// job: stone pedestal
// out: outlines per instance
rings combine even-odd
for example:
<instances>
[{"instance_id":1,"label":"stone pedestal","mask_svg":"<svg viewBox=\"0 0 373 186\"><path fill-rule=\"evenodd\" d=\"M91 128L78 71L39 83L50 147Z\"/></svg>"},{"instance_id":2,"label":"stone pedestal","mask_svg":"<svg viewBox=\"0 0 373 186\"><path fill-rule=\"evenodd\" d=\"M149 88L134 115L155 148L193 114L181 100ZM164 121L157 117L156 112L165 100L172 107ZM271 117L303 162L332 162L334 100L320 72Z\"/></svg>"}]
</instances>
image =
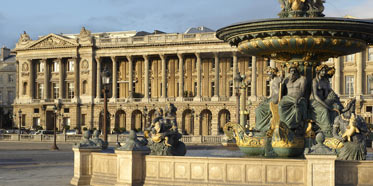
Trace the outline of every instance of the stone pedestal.
<instances>
[{"instance_id":1,"label":"stone pedestal","mask_svg":"<svg viewBox=\"0 0 373 186\"><path fill-rule=\"evenodd\" d=\"M77 186L86 185L90 185L90 183L92 175L92 152L99 152L102 150L100 149L91 149L73 148L74 156L74 176L70 182L70 184Z\"/></svg>"},{"instance_id":2,"label":"stone pedestal","mask_svg":"<svg viewBox=\"0 0 373 186\"><path fill-rule=\"evenodd\" d=\"M145 171L144 172L145 162L145 155L149 154L149 151L126 151L116 150L115 152L117 155L117 181L115 185L116 186L129 186L142 185L143 183Z\"/></svg>"},{"instance_id":3,"label":"stone pedestal","mask_svg":"<svg viewBox=\"0 0 373 186\"><path fill-rule=\"evenodd\" d=\"M335 161L337 157L336 155L305 155L307 160L307 186L334 186L335 184Z\"/></svg>"}]
</instances>

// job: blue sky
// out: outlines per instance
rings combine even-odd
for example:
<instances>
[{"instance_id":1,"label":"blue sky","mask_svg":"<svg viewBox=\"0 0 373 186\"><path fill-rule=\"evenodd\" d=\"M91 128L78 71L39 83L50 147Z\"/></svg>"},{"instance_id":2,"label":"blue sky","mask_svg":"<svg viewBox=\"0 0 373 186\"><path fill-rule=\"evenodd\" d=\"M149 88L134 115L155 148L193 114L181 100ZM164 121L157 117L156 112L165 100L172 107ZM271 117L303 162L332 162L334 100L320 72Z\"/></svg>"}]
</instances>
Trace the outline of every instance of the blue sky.
<instances>
[{"instance_id":1,"label":"blue sky","mask_svg":"<svg viewBox=\"0 0 373 186\"><path fill-rule=\"evenodd\" d=\"M20 34L26 30L33 40L39 36L46 35L50 33L78 33L83 25L93 32L104 32L128 30L147 31L160 30L170 33L179 32L183 32L190 27L205 26L215 30L233 23L255 19L270 18L277 17L277 14L280 10L278 0L62 0L1 0L0 13L0 45L13 48L18 40ZM329 17L342 17L346 15L362 18L373 18L373 0L326 0L325 6L326 6L325 14Z\"/></svg>"}]
</instances>

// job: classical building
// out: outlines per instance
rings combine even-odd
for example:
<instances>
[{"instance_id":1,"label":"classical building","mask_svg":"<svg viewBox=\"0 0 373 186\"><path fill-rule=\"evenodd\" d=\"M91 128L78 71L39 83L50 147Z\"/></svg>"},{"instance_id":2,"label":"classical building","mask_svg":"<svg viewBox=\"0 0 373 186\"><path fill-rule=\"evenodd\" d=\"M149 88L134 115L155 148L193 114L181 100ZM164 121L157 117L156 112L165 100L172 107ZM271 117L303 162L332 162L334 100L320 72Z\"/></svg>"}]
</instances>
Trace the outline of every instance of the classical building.
<instances>
[{"instance_id":1,"label":"classical building","mask_svg":"<svg viewBox=\"0 0 373 186\"><path fill-rule=\"evenodd\" d=\"M10 119L5 119L4 116L8 118L12 116L13 105L12 107L16 92L16 56L15 54L11 52L12 51L4 46L1 48L0 55L0 128L11 127L11 121L8 120Z\"/></svg>"},{"instance_id":2,"label":"classical building","mask_svg":"<svg viewBox=\"0 0 373 186\"><path fill-rule=\"evenodd\" d=\"M84 28L77 34L51 34L41 37L37 40L31 40L27 33L23 34L16 46L17 60L17 92L14 107L15 111L22 110L21 122L17 119L16 123L20 122L25 128L32 128L39 125L46 129L52 129L54 118L53 107L57 106L57 125L59 129L68 124L71 128L101 128L103 117L103 99L101 77L101 73L104 69L110 71L112 78L111 84L107 87L109 99L108 105L110 129L120 128L133 129L143 129L154 116L156 107L164 107L169 103L174 103L177 108L177 117L179 128L184 134L195 135L219 135L222 131L222 126L229 121L235 121L237 110L237 106L234 76L238 72L245 76L243 82L249 82L246 93L252 104L249 120L251 124L255 123L253 109L262 98L270 94L269 78L265 70L270 66L277 66L274 61L242 55L236 48L216 38L214 32L201 26L183 34L175 33L168 34L158 31L152 33L131 31L98 33L92 33ZM373 88L372 82L373 66L370 62L369 56L373 56L373 49L356 55L353 62L347 57L327 62L337 68L337 72L333 79L333 86L343 95L358 96L360 105L359 112L371 112L373 103L371 95Z\"/></svg>"}]
</instances>

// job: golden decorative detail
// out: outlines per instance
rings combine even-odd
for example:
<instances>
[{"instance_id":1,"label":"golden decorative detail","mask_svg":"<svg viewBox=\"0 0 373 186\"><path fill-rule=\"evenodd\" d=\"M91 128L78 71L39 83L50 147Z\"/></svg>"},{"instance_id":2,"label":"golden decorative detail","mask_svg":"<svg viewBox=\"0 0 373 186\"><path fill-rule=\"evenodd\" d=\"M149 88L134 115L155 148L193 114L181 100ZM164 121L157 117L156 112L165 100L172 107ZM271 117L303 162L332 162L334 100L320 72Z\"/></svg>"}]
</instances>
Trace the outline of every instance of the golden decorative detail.
<instances>
[{"instance_id":1,"label":"golden decorative detail","mask_svg":"<svg viewBox=\"0 0 373 186\"><path fill-rule=\"evenodd\" d=\"M249 43L251 44L251 46L255 48L259 48L258 42L257 41L253 41Z\"/></svg>"},{"instance_id":2,"label":"golden decorative detail","mask_svg":"<svg viewBox=\"0 0 373 186\"><path fill-rule=\"evenodd\" d=\"M308 125L305 132L305 138L315 138L315 133L312 129L312 125L313 123L314 122L310 121L309 120Z\"/></svg>"},{"instance_id":3,"label":"golden decorative detail","mask_svg":"<svg viewBox=\"0 0 373 186\"><path fill-rule=\"evenodd\" d=\"M335 138L326 138L324 142L324 146L325 145L332 149L339 149L343 147L345 145L342 142Z\"/></svg>"},{"instance_id":4,"label":"golden decorative detail","mask_svg":"<svg viewBox=\"0 0 373 186\"><path fill-rule=\"evenodd\" d=\"M236 141L237 146L242 147L250 147L257 148L264 147L265 145L265 141L263 137L252 137L248 136L245 132L245 129L240 125L236 123L230 122L229 122L225 124L223 129L225 134L229 139L233 139L233 137Z\"/></svg>"},{"instance_id":5,"label":"golden decorative detail","mask_svg":"<svg viewBox=\"0 0 373 186\"><path fill-rule=\"evenodd\" d=\"M283 140L272 140L272 147L275 148L304 148L304 139L302 138L295 138L292 142Z\"/></svg>"},{"instance_id":6,"label":"golden decorative detail","mask_svg":"<svg viewBox=\"0 0 373 186\"><path fill-rule=\"evenodd\" d=\"M263 43L266 47L270 47L271 45L271 40L265 40L261 42L263 42Z\"/></svg>"},{"instance_id":7,"label":"golden decorative detail","mask_svg":"<svg viewBox=\"0 0 373 186\"><path fill-rule=\"evenodd\" d=\"M341 40L337 39L333 39L332 41L332 45L336 46L339 42Z\"/></svg>"},{"instance_id":8,"label":"golden decorative detail","mask_svg":"<svg viewBox=\"0 0 373 186\"><path fill-rule=\"evenodd\" d=\"M355 114L352 113L351 118L349 120L349 125L346 130L342 136L342 138L348 138L346 139L350 142L351 141L351 137L356 133L360 133L359 129L356 126L356 119Z\"/></svg>"}]
</instances>

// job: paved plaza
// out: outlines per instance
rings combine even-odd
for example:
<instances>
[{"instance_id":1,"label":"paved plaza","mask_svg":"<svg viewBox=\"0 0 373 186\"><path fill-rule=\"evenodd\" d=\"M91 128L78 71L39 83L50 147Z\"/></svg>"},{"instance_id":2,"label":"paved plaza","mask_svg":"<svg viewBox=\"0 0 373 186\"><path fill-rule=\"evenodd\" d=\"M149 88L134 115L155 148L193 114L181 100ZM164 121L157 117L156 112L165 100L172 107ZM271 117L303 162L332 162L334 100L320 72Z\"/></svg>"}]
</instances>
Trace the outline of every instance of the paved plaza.
<instances>
[{"instance_id":1,"label":"paved plaza","mask_svg":"<svg viewBox=\"0 0 373 186\"><path fill-rule=\"evenodd\" d=\"M50 151L49 148L53 145L50 143L30 143L8 142L0 142L0 186L25 186L23 185L32 186L67 186L73 176L73 157L72 144L57 144L61 151ZM213 156L218 157L223 156L238 157L242 155L237 149L231 148L220 149L223 147L209 146L189 146L187 156Z\"/></svg>"}]
</instances>

